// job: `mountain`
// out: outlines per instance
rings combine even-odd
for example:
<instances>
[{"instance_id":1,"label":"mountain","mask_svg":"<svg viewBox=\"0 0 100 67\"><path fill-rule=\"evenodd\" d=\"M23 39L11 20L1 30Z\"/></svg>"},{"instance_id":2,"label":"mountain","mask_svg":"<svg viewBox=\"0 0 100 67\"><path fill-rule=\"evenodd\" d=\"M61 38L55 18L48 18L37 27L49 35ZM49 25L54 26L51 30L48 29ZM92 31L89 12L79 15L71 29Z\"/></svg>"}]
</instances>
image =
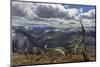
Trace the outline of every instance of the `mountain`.
<instances>
[{"instance_id":1,"label":"mountain","mask_svg":"<svg viewBox=\"0 0 100 67\"><path fill-rule=\"evenodd\" d=\"M34 25L32 26L12 26L12 29L16 29L20 31L24 31L30 35L30 36L34 37L33 40L35 41L39 41L41 42L37 45L41 44L39 45L44 44L44 46L47 42L49 45L49 47L63 46L65 44L74 40L74 39L78 39L80 37L81 33L80 29L82 28L77 28L77 30L73 28L63 29L61 29L49 26L41 25L43 26L39 25ZM95 37L95 30L88 30L87 32L87 29L85 33L86 35L86 39L85 37L86 41L85 39L85 44L90 45L95 45L96 41L95 40L96 35Z\"/></svg>"}]
</instances>

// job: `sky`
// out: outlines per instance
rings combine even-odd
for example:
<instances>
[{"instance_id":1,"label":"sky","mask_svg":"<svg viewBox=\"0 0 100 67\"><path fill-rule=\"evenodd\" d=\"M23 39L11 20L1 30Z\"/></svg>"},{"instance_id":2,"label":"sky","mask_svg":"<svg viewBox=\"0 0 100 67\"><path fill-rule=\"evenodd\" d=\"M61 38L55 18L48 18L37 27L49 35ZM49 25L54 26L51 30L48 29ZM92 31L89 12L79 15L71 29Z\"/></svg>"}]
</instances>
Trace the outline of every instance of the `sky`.
<instances>
[{"instance_id":1,"label":"sky","mask_svg":"<svg viewBox=\"0 0 100 67\"><path fill-rule=\"evenodd\" d=\"M44 3L38 3L26 2L22 2L12 1L12 25L20 25L35 24L43 25L52 26L58 28L76 28L80 27L80 23L79 20L81 19L84 26L85 27L90 27L91 30L94 26L95 28L95 6L86 5L82 5L66 4L60 4Z\"/></svg>"},{"instance_id":2,"label":"sky","mask_svg":"<svg viewBox=\"0 0 100 67\"><path fill-rule=\"evenodd\" d=\"M85 12L86 12L90 10L95 9L95 6L87 5L77 5L73 4L68 7L70 8L75 8L79 9L82 8L84 13ZM64 5L65 9L67 5Z\"/></svg>"}]
</instances>

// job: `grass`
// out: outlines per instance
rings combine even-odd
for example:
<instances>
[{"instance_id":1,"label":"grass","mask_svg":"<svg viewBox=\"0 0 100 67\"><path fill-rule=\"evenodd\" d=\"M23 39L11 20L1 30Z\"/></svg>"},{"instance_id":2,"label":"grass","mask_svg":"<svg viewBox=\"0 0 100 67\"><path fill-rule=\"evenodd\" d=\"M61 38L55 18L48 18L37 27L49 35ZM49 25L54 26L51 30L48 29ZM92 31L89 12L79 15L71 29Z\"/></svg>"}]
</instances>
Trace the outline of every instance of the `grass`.
<instances>
[{"instance_id":1,"label":"grass","mask_svg":"<svg viewBox=\"0 0 100 67\"><path fill-rule=\"evenodd\" d=\"M87 61L85 62L90 61L95 61L96 59L95 51L95 47L86 47L86 56L85 60L82 54L80 49L82 48L80 47L79 46L78 53L79 54L74 55L70 55L70 53L69 53L65 55L63 55L60 53L52 50L48 51L48 53L44 55L33 55L35 54L31 55L26 55L15 53L12 54L12 60L11 61L12 65L26 65L29 64L27 65L32 64L42 64L57 63L63 63L67 62L65 63L70 62L83 62Z\"/></svg>"},{"instance_id":2,"label":"grass","mask_svg":"<svg viewBox=\"0 0 100 67\"><path fill-rule=\"evenodd\" d=\"M83 56L81 54L79 55L80 54L76 55L67 55L65 56L61 54L53 52L54 53L52 53L45 55L24 55L16 53L13 53L12 60L12 64L15 65L21 65L34 64L44 64L53 63L57 63L70 62L79 62L83 61L81 62L85 61ZM86 58L89 60L87 61L95 61L96 60L95 57L95 56L90 55L92 56L88 55Z\"/></svg>"}]
</instances>

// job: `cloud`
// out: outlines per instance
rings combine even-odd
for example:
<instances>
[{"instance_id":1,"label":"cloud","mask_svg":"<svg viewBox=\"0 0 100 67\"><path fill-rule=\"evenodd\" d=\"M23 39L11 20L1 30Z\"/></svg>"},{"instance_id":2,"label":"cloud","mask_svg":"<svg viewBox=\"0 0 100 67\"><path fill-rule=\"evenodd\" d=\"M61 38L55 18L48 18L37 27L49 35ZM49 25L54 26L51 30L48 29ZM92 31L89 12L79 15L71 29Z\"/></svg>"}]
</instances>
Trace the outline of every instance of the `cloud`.
<instances>
[{"instance_id":1,"label":"cloud","mask_svg":"<svg viewBox=\"0 0 100 67\"><path fill-rule=\"evenodd\" d=\"M37 3L30 3L26 2L28 3L24 2L12 2L12 15L17 16L29 18L33 19L37 20L35 19L40 20L38 19L43 20L44 17L45 19L48 18L64 18L69 19L74 17L72 16L74 16L79 12L78 9L74 8L68 9L70 8L66 9L65 9L63 5L59 4L51 4Z\"/></svg>"},{"instance_id":2,"label":"cloud","mask_svg":"<svg viewBox=\"0 0 100 67\"><path fill-rule=\"evenodd\" d=\"M37 17L33 11L34 6L33 8L34 5L31 3L18 2L12 2L12 15L17 16L29 18L36 18Z\"/></svg>"},{"instance_id":3,"label":"cloud","mask_svg":"<svg viewBox=\"0 0 100 67\"><path fill-rule=\"evenodd\" d=\"M83 12L83 8L80 8L79 11L81 14Z\"/></svg>"},{"instance_id":4,"label":"cloud","mask_svg":"<svg viewBox=\"0 0 100 67\"><path fill-rule=\"evenodd\" d=\"M41 4L39 5L38 5L35 11L36 15L37 15L41 18L59 18L72 19L78 12L79 14L79 10L75 8L64 8L64 6L60 4Z\"/></svg>"},{"instance_id":5,"label":"cloud","mask_svg":"<svg viewBox=\"0 0 100 67\"><path fill-rule=\"evenodd\" d=\"M41 18L62 18L66 16L65 9L62 5L58 4L42 4L38 5L35 11L36 14Z\"/></svg>"},{"instance_id":6,"label":"cloud","mask_svg":"<svg viewBox=\"0 0 100 67\"><path fill-rule=\"evenodd\" d=\"M75 16L77 16L75 15L79 13L79 10L75 8L69 8L67 9L66 10L66 15L67 13L66 17L69 18L73 18Z\"/></svg>"},{"instance_id":7,"label":"cloud","mask_svg":"<svg viewBox=\"0 0 100 67\"><path fill-rule=\"evenodd\" d=\"M26 25L30 24L28 25L32 24L30 25L35 24L42 24L40 25L44 24L48 26L52 26L58 28L71 28L75 29L76 28L81 27L80 24L80 22L78 21L80 17L84 19L83 21L84 27L94 27L95 25L95 9L89 10L89 11L84 13L83 11L84 11L81 7L80 9L76 8L69 8L70 5L67 5L69 6L65 8L64 5L58 4L49 4L39 3L23 2L18 2L14 1L13 3L12 1L12 24L17 25Z\"/></svg>"},{"instance_id":8,"label":"cloud","mask_svg":"<svg viewBox=\"0 0 100 67\"><path fill-rule=\"evenodd\" d=\"M93 10L89 10L89 11L84 13L80 13L79 16L80 17L84 19L95 19L95 9L91 9Z\"/></svg>"}]
</instances>

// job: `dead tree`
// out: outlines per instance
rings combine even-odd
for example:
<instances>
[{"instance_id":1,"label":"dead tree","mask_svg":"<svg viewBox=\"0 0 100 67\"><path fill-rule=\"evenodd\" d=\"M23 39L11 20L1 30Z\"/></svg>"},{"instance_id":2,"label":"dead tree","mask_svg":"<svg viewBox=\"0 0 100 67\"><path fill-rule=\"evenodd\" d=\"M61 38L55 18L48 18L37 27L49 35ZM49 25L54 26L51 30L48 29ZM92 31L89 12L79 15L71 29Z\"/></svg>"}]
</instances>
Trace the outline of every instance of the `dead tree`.
<instances>
[{"instance_id":1,"label":"dead tree","mask_svg":"<svg viewBox=\"0 0 100 67\"><path fill-rule=\"evenodd\" d=\"M76 55L77 50L79 47L80 44L82 47L82 51L81 52L84 58L84 61L87 61L86 55L86 51L85 40L85 30L83 25L81 19L79 21L81 25L81 34L78 42L77 43L76 45L75 43L74 51Z\"/></svg>"},{"instance_id":2,"label":"dead tree","mask_svg":"<svg viewBox=\"0 0 100 67\"><path fill-rule=\"evenodd\" d=\"M85 30L81 20L80 18L80 22L82 29L82 33L81 34L83 38L82 39L82 45L83 43L82 48L82 52L84 59L84 61L87 61L86 55L86 51L85 40Z\"/></svg>"},{"instance_id":3,"label":"dead tree","mask_svg":"<svg viewBox=\"0 0 100 67\"><path fill-rule=\"evenodd\" d=\"M82 49L81 53L82 53L84 60L84 61L88 60L86 58L86 52L85 39L85 31L84 27L82 23L82 22L81 18L80 21L79 21L81 25L81 34L79 39L80 39L76 45L75 48L76 52L78 47L79 49L79 45L81 45Z\"/></svg>"}]
</instances>

